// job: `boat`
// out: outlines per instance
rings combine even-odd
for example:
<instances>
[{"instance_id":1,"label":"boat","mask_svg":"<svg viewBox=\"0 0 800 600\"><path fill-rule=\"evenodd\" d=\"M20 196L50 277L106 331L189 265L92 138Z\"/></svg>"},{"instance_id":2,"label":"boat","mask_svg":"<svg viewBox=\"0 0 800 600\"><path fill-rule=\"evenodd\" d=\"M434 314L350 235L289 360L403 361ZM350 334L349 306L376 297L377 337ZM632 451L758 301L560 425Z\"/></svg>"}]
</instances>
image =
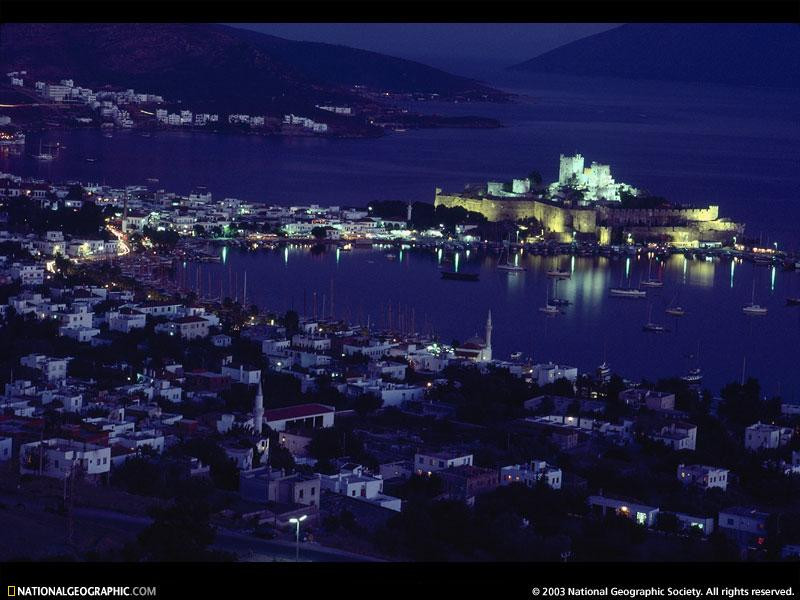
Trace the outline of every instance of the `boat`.
<instances>
[{"instance_id":1,"label":"boat","mask_svg":"<svg viewBox=\"0 0 800 600\"><path fill-rule=\"evenodd\" d=\"M452 271L441 271L441 278L446 280L467 281L479 281L479 273L463 273Z\"/></svg>"},{"instance_id":2,"label":"boat","mask_svg":"<svg viewBox=\"0 0 800 600\"><path fill-rule=\"evenodd\" d=\"M663 282L662 282L658 280L648 279L643 281L642 282L641 280L640 285L646 287L656 287L658 288L663 287Z\"/></svg>"},{"instance_id":3,"label":"boat","mask_svg":"<svg viewBox=\"0 0 800 600\"><path fill-rule=\"evenodd\" d=\"M556 315L561 314L560 309L556 306L548 303L546 306L539 308L539 311L549 315Z\"/></svg>"},{"instance_id":4,"label":"boat","mask_svg":"<svg viewBox=\"0 0 800 600\"><path fill-rule=\"evenodd\" d=\"M702 381L703 377L702 372L699 366L701 343L699 340L696 358L697 360L697 366L689 368L687 375L680 377L683 381L690 384L699 385ZM689 355L689 359L695 358L693 355Z\"/></svg>"},{"instance_id":5,"label":"boat","mask_svg":"<svg viewBox=\"0 0 800 600\"><path fill-rule=\"evenodd\" d=\"M742 309L744 313L753 316L758 316L767 315L768 309L759 305L755 304L747 305Z\"/></svg>"},{"instance_id":6,"label":"boat","mask_svg":"<svg viewBox=\"0 0 800 600\"><path fill-rule=\"evenodd\" d=\"M666 309L666 314L668 314L672 316L679 317L683 316L686 314L684 309L683 308L679 306L674 306L676 307L671 307Z\"/></svg>"},{"instance_id":7,"label":"boat","mask_svg":"<svg viewBox=\"0 0 800 600\"><path fill-rule=\"evenodd\" d=\"M643 330L647 332L653 332L658 333L670 331L668 328L660 324L654 323L652 320L652 303L649 308L648 318L648 322L643 325Z\"/></svg>"},{"instance_id":8,"label":"boat","mask_svg":"<svg viewBox=\"0 0 800 600\"><path fill-rule=\"evenodd\" d=\"M88 157L86 159L87 162L93 163L97 161L97 159L96 158Z\"/></svg>"},{"instance_id":9,"label":"boat","mask_svg":"<svg viewBox=\"0 0 800 600\"><path fill-rule=\"evenodd\" d=\"M526 268L511 264L498 264L496 268L499 270L512 273L523 272L527 269Z\"/></svg>"},{"instance_id":10,"label":"boat","mask_svg":"<svg viewBox=\"0 0 800 600\"><path fill-rule=\"evenodd\" d=\"M640 285L646 287L651 287L658 288L663 287L663 282L657 279L653 279L651 275L652 260L650 260L648 268L648 278L645 280L640 282Z\"/></svg>"},{"instance_id":11,"label":"boat","mask_svg":"<svg viewBox=\"0 0 800 600\"><path fill-rule=\"evenodd\" d=\"M518 351L511 353L510 357L512 361L513 360L520 360L522 357L522 352Z\"/></svg>"},{"instance_id":12,"label":"boat","mask_svg":"<svg viewBox=\"0 0 800 600\"><path fill-rule=\"evenodd\" d=\"M392 253L389 253L385 255L388 260L395 260L397 257L397 255Z\"/></svg>"},{"instance_id":13,"label":"boat","mask_svg":"<svg viewBox=\"0 0 800 600\"><path fill-rule=\"evenodd\" d=\"M547 271L546 275L549 277L563 279L570 279L571 275L570 271L564 271L556 269L556 270Z\"/></svg>"},{"instance_id":14,"label":"boat","mask_svg":"<svg viewBox=\"0 0 800 600\"><path fill-rule=\"evenodd\" d=\"M558 298L557 295L557 291L558 283L559 279L555 279L554 284L554 295L551 303L556 306L570 306L570 301L566 299Z\"/></svg>"},{"instance_id":15,"label":"boat","mask_svg":"<svg viewBox=\"0 0 800 600\"><path fill-rule=\"evenodd\" d=\"M762 316L767 314L768 309L755 303L754 299L755 285L755 279L753 282L753 288L751 300L751 303L743 307L742 311L746 314L752 316Z\"/></svg>"},{"instance_id":16,"label":"boat","mask_svg":"<svg viewBox=\"0 0 800 600\"><path fill-rule=\"evenodd\" d=\"M702 372L700 368L693 368L689 370L687 375L681 377L681 380L691 384L698 384L702 382L703 377Z\"/></svg>"},{"instance_id":17,"label":"boat","mask_svg":"<svg viewBox=\"0 0 800 600\"><path fill-rule=\"evenodd\" d=\"M503 249L501 252L501 258L504 253L505 255L505 262L498 262L497 269L505 272L512 273L524 272L525 268L512 263L509 261L510 255L510 235L508 239L503 241Z\"/></svg>"},{"instance_id":18,"label":"boat","mask_svg":"<svg viewBox=\"0 0 800 600\"><path fill-rule=\"evenodd\" d=\"M342 251L351 251L353 247L354 246L350 243L345 243L344 245L340 246L339 250L340 249Z\"/></svg>"},{"instance_id":19,"label":"boat","mask_svg":"<svg viewBox=\"0 0 800 600\"><path fill-rule=\"evenodd\" d=\"M800 297L790 297L789 299L788 297L786 302L788 306L800 306Z\"/></svg>"},{"instance_id":20,"label":"boat","mask_svg":"<svg viewBox=\"0 0 800 600\"><path fill-rule=\"evenodd\" d=\"M647 294L645 290L641 290L632 288L611 288L610 291L611 296L617 297L634 298L645 298Z\"/></svg>"},{"instance_id":21,"label":"boat","mask_svg":"<svg viewBox=\"0 0 800 600\"><path fill-rule=\"evenodd\" d=\"M539 311L544 313L548 315L557 315L561 314L559 307L551 302L549 294L549 290L547 290L547 298L545 307L540 307Z\"/></svg>"}]
</instances>

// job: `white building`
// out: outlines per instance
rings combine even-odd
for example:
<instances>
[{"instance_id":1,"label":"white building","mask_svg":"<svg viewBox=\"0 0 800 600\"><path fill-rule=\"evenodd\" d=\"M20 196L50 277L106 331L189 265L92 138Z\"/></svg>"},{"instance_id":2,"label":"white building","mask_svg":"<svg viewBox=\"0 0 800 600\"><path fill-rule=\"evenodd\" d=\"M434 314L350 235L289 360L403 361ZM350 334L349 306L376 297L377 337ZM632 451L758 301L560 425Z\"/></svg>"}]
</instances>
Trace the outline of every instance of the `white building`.
<instances>
[{"instance_id":1,"label":"white building","mask_svg":"<svg viewBox=\"0 0 800 600\"><path fill-rule=\"evenodd\" d=\"M232 381L247 385L255 385L261 382L261 369L245 368L244 365L227 365L222 367L221 372L223 376L229 377Z\"/></svg>"},{"instance_id":2,"label":"white building","mask_svg":"<svg viewBox=\"0 0 800 600\"><path fill-rule=\"evenodd\" d=\"M724 492L727 488L729 470L727 469L702 465L689 465L679 464L677 470L677 479L686 485L695 485L705 490L713 488L721 488Z\"/></svg>"},{"instance_id":3,"label":"white building","mask_svg":"<svg viewBox=\"0 0 800 600\"><path fill-rule=\"evenodd\" d=\"M66 380L67 372L67 364L73 358L69 357L59 358L45 356L47 355L30 354L20 358L20 364L27 367L41 371L45 379L49 382L53 383Z\"/></svg>"},{"instance_id":4,"label":"white building","mask_svg":"<svg viewBox=\"0 0 800 600\"><path fill-rule=\"evenodd\" d=\"M414 465L415 471L418 475L429 474L452 467L456 467L466 465L473 466L473 455L447 451L442 452L420 453L415 453Z\"/></svg>"},{"instance_id":5,"label":"white building","mask_svg":"<svg viewBox=\"0 0 800 600\"><path fill-rule=\"evenodd\" d=\"M107 313L107 322L111 331L118 331L126 334L136 329L141 329L145 327L146 323L146 315L141 311L128 307L124 307L119 310Z\"/></svg>"},{"instance_id":6,"label":"white building","mask_svg":"<svg viewBox=\"0 0 800 600\"><path fill-rule=\"evenodd\" d=\"M683 450L695 450L696 446L697 426L689 423L677 421L664 426L659 430L650 434L650 439L663 444L676 451Z\"/></svg>"},{"instance_id":7,"label":"white building","mask_svg":"<svg viewBox=\"0 0 800 600\"><path fill-rule=\"evenodd\" d=\"M545 461L533 460L528 464L520 465L519 464L502 467L500 471L500 485L509 485L516 482L531 487L535 486L537 482L542 481L555 490L561 489L562 481L562 472L559 468L549 465Z\"/></svg>"},{"instance_id":8,"label":"white building","mask_svg":"<svg viewBox=\"0 0 800 600\"><path fill-rule=\"evenodd\" d=\"M184 339L189 340L208 337L209 331L209 321L201 317L183 317L169 322L157 324L154 329L156 333L165 333L171 336L178 336Z\"/></svg>"},{"instance_id":9,"label":"white building","mask_svg":"<svg viewBox=\"0 0 800 600\"><path fill-rule=\"evenodd\" d=\"M111 464L111 448L92 444L59 438L52 438L41 442L37 441L22 445L20 449L20 473L25 474L35 474L40 473L45 476L63 479L71 473L75 473L79 470L87 476L96 476L109 472Z\"/></svg>"},{"instance_id":10,"label":"white building","mask_svg":"<svg viewBox=\"0 0 800 600\"><path fill-rule=\"evenodd\" d=\"M756 451L766 449L776 449L789 443L792 437L793 432L791 428L765 424L759 422L746 428L745 431L744 444L746 449L750 451Z\"/></svg>"},{"instance_id":11,"label":"white building","mask_svg":"<svg viewBox=\"0 0 800 600\"><path fill-rule=\"evenodd\" d=\"M538 364L533 366L531 375L538 385L541 386L554 383L560 379L565 379L574 384L578 376L578 371L576 367L567 366L550 363Z\"/></svg>"},{"instance_id":12,"label":"white building","mask_svg":"<svg viewBox=\"0 0 800 600\"><path fill-rule=\"evenodd\" d=\"M320 475L322 489L326 489L345 496L372 503L382 507L397 511L401 510L401 499L383 494L383 478L379 475L375 476L365 475L361 465L349 464L343 466L339 473L334 475Z\"/></svg>"}]
</instances>

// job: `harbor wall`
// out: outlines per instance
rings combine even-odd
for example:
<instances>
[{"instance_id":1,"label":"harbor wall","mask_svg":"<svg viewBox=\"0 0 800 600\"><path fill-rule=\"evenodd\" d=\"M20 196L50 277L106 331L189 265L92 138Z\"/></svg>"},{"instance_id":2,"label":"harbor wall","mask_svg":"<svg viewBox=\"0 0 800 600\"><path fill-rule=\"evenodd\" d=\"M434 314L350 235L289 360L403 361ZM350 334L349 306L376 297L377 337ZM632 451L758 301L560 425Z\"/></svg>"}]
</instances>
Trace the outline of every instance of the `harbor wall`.
<instances>
[{"instance_id":1,"label":"harbor wall","mask_svg":"<svg viewBox=\"0 0 800 600\"><path fill-rule=\"evenodd\" d=\"M591 207L568 207L532 199L506 199L494 197L474 197L458 194L443 194L441 189L437 187L434 206L459 207L484 215L489 221L518 220L533 217L539 221L547 234L566 240L571 238L572 232L595 235L600 244L610 244L616 233L631 233L636 240L659 239L671 244L695 248L700 241L728 241L731 236L744 233L744 225L719 217L719 206L713 205L702 208L675 208L633 209L602 205Z\"/></svg>"}]
</instances>

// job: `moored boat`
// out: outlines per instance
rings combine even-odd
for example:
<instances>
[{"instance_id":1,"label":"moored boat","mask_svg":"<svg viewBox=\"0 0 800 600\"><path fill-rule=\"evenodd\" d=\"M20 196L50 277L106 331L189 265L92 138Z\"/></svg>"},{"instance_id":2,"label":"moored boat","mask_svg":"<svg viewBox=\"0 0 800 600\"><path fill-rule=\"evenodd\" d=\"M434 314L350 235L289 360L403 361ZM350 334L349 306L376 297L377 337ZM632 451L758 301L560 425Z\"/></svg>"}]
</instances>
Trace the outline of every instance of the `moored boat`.
<instances>
[{"instance_id":1,"label":"moored boat","mask_svg":"<svg viewBox=\"0 0 800 600\"><path fill-rule=\"evenodd\" d=\"M633 288L611 288L610 291L611 296L617 297L634 298L646 298L646 291Z\"/></svg>"}]
</instances>

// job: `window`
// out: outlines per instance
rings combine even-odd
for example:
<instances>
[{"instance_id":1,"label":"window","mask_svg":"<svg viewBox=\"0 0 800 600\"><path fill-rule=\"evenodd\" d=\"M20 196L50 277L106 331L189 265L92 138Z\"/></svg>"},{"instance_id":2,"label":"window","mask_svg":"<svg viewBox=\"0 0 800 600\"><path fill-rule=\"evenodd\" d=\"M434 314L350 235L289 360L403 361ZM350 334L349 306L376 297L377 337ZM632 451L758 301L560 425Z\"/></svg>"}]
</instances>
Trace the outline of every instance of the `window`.
<instances>
[{"instance_id":1,"label":"window","mask_svg":"<svg viewBox=\"0 0 800 600\"><path fill-rule=\"evenodd\" d=\"M316 487L315 489L313 486L310 490L310 494L311 496L315 496Z\"/></svg>"},{"instance_id":2,"label":"window","mask_svg":"<svg viewBox=\"0 0 800 600\"><path fill-rule=\"evenodd\" d=\"M304 491L305 490L301 489L299 491L299 497L301 500L304 496Z\"/></svg>"}]
</instances>

